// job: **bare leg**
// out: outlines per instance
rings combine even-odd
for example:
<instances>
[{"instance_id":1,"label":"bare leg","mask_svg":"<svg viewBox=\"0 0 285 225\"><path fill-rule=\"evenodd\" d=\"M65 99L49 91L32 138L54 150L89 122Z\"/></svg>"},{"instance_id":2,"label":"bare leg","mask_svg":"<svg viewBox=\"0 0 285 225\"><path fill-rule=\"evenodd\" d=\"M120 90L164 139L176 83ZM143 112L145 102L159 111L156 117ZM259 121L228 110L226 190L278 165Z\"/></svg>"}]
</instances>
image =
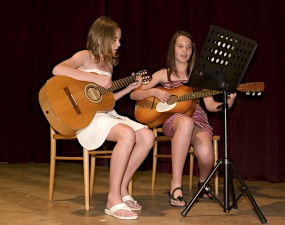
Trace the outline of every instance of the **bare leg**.
<instances>
[{"instance_id":1,"label":"bare leg","mask_svg":"<svg viewBox=\"0 0 285 225\"><path fill-rule=\"evenodd\" d=\"M170 193L177 187L181 187L182 185L182 175L186 157L188 153L192 134L194 127L194 121L190 117L184 116L180 116L175 119L173 125L174 136L172 140L172 179L171 184ZM174 204L178 206L182 206L186 203L177 201L171 200L171 204ZM181 190L177 190L174 194L175 199L178 196L183 196L183 194Z\"/></svg>"},{"instance_id":2,"label":"bare leg","mask_svg":"<svg viewBox=\"0 0 285 225\"><path fill-rule=\"evenodd\" d=\"M121 188L122 182L129 160L135 141L135 134L132 128L123 124L116 124L110 131L107 137L107 140L117 142L113 150L110 167L109 191L107 203L105 208L109 209L113 206L124 202L121 200ZM123 216L128 217L138 215L131 211L122 210L118 210L114 213L119 216Z\"/></svg>"},{"instance_id":3,"label":"bare leg","mask_svg":"<svg viewBox=\"0 0 285 225\"><path fill-rule=\"evenodd\" d=\"M192 142L194 150L194 152L198 160L198 164L200 172L200 174L199 179L200 183L205 181L213 167L214 159L214 155L212 141L210 136L200 128L199 127L195 127L192 138ZM206 193L202 193L203 197L210 197L212 196Z\"/></svg>"},{"instance_id":4,"label":"bare leg","mask_svg":"<svg viewBox=\"0 0 285 225\"><path fill-rule=\"evenodd\" d=\"M213 167L214 161L214 155L212 141L211 137L199 127L195 126L195 127L192 138L192 142L194 150L194 152L198 160L198 162L200 173L200 182L204 182L205 180L208 176Z\"/></svg>"},{"instance_id":5,"label":"bare leg","mask_svg":"<svg viewBox=\"0 0 285 225\"><path fill-rule=\"evenodd\" d=\"M128 195L127 187L129 182L133 175L144 160L148 154L153 145L154 141L154 135L152 131L146 128L144 128L135 132L136 139L135 141L135 145L131 154L127 168L124 175L121 187L121 196L124 197L124 196ZM131 201L127 201L126 203L132 208L139 208L140 206L139 204L135 204Z\"/></svg>"}]
</instances>

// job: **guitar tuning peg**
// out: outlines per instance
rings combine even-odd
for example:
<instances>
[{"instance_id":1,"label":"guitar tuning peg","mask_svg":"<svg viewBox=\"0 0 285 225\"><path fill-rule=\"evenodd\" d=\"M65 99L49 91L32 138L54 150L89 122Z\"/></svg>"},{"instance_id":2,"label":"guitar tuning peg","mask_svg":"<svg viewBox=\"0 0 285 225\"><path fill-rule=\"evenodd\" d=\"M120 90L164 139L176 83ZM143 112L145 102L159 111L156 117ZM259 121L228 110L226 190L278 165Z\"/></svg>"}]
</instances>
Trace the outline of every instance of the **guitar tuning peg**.
<instances>
[{"instance_id":1,"label":"guitar tuning peg","mask_svg":"<svg viewBox=\"0 0 285 225\"><path fill-rule=\"evenodd\" d=\"M260 96L262 93L259 91L257 95Z\"/></svg>"},{"instance_id":2,"label":"guitar tuning peg","mask_svg":"<svg viewBox=\"0 0 285 225\"><path fill-rule=\"evenodd\" d=\"M252 96L255 96L255 92L254 93L253 91Z\"/></svg>"},{"instance_id":3,"label":"guitar tuning peg","mask_svg":"<svg viewBox=\"0 0 285 225\"><path fill-rule=\"evenodd\" d=\"M250 95L250 94L247 90L246 95Z\"/></svg>"}]
</instances>

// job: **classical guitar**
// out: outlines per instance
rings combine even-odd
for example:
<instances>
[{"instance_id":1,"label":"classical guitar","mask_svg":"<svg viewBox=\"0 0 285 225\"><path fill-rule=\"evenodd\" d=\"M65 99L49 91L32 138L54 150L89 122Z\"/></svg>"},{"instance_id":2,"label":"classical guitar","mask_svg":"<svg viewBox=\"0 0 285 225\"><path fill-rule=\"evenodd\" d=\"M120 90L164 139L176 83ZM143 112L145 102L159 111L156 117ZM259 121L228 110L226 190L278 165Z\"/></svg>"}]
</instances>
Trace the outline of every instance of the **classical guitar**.
<instances>
[{"instance_id":1,"label":"classical guitar","mask_svg":"<svg viewBox=\"0 0 285 225\"><path fill-rule=\"evenodd\" d=\"M189 116L193 115L195 111L196 106L196 102L191 100L197 99L203 97L215 95L223 93L222 91L212 90L205 90L201 91L193 92L192 88L188 86L180 86L173 89L166 89L162 87L156 87L167 91L171 95L170 99L166 103L160 102L156 97L150 97L136 102L134 113L136 120L141 123L148 125L150 128L158 126L162 124L168 118L175 113L184 113ZM246 93L255 92L261 93L264 89L264 82L257 82L253 83L240 84L237 90L243 92L248 92Z\"/></svg>"},{"instance_id":2,"label":"classical guitar","mask_svg":"<svg viewBox=\"0 0 285 225\"><path fill-rule=\"evenodd\" d=\"M39 93L39 102L43 112L52 127L61 134L68 136L73 136L79 130L90 124L97 111L107 111L113 109L115 102L114 96L112 92L119 89L127 86L135 81L137 76L141 76L144 83L148 82L152 78L148 71L142 70L134 75L117 80L113 82L111 88L105 89L93 83L76 80L67 76L55 76L48 80L44 86L41 89Z\"/></svg>"}]
</instances>

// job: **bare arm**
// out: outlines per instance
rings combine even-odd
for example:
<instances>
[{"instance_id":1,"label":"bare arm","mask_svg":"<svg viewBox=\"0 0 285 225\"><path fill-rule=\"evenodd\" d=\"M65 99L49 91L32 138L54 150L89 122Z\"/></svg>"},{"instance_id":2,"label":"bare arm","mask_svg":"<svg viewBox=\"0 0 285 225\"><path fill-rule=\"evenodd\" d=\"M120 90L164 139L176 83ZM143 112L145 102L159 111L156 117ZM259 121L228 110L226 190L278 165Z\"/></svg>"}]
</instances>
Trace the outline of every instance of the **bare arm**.
<instances>
[{"instance_id":1,"label":"bare arm","mask_svg":"<svg viewBox=\"0 0 285 225\"><path fill-rule=\"evenodd\" d=\"M166 72L166 70L161 70L153 74L152 79L148 84L143 84L132 92L130 96L131 99L136 100L142 100L149 97L153 96L163 102L167 101L170 97L169 93L163 90L154 87L160 83L163 83L167 81Z\"/></svg>"},{"instance_id":2,"label":"bare arm","mask_svg":"<svg viewBox=\"0 0 285 225\"><path fill-rule=\"evenodd\" d=\"M136 77L136 81L133 83L129 85L125 88L122 90L115 93L114 92L115 101L116 101L125 95L129 93L133 90L137 88L141 85L142 81L142 78L140 77ZM135 73L131 74L134 75L134 74Z\"/></svg>"},{"instance_id":3,"label":"bare arm","mask_svg":"<svg viewBox=\"0 0 285 225\"><path fill-rule=\"evenodd\" d=\"M70 58L60 63L54 67L53 72L52 70L53 75L63 75L68 76L74 79L84 81L96 83L96 84L105 88L110 88L111 86L111 78L107 76L103 76L98 74L86 72L79 70L78 69L78 68L83 67L87 63L92 61L91 57L88 51L84 50L76 53Z\"/></svg>"}]
</instances>

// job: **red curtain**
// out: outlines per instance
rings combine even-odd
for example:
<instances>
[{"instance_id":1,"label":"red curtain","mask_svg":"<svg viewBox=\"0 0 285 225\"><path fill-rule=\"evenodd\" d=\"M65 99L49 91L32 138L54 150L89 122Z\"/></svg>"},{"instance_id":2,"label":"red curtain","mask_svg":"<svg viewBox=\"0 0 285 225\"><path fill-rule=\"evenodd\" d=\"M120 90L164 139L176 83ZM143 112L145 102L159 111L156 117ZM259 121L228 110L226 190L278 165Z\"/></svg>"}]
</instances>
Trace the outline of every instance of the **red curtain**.
<instances>
[{"instance_id":1,"label":"red curtain","mask_svg":"<svg viewBox=\"0 0 285 225\"><path fill-rule=\"evenodd\" d=\"M87 32L95 19L103 15L110 16L119 23L122 29L122 41L120 62L114 72L114 80L119 79L139 70L145 69L154 72L165 65L167 49L172 36L177 29L189 31L193 36L200 52L211 24L217 25L258 42L258 46L243 79L243 83L261 81L265 83L265 92L261 97L253 96L248 96L239 92L234 107L230 109L229 124L229 152L243 178L254 180L267 180L271 182L281 182L285 180L285 154L282 148L284 144L284 120L282 120L282 101L284 94L285 79L283 75L285 71L284 64L284 12L285 8L283 0L254 0L250 1L244 0L237 1L233 0L148 0L95 0L60 0L10 0L0 2L0 20L1 80L0 84L1 102L0 118L1 124L0 162L16 163L27 162L49 162L49 125L40 109L38 101L38 93L40 89L51 76L51 71L54 65L72 55L77 51L85 48ZM126 96L116 103L116 110L120 113L133 118L134 102ZM214 133L222 136L222 114L207 113L214 128ZM63 142L59 147L61 151L70 154L81 154L81 148L78 143L70 142ZM220 143L220 157L223 157L222 146Z\"/></svg>"}]
</instances>

